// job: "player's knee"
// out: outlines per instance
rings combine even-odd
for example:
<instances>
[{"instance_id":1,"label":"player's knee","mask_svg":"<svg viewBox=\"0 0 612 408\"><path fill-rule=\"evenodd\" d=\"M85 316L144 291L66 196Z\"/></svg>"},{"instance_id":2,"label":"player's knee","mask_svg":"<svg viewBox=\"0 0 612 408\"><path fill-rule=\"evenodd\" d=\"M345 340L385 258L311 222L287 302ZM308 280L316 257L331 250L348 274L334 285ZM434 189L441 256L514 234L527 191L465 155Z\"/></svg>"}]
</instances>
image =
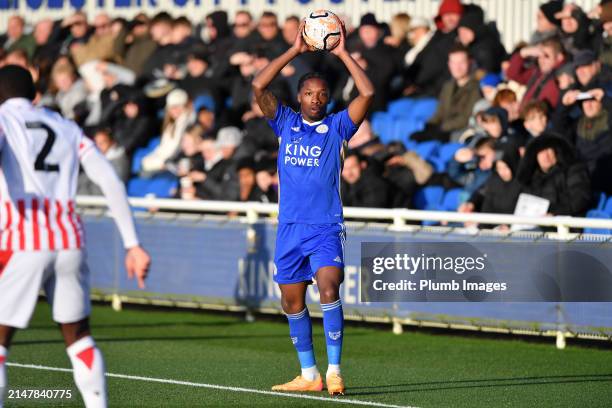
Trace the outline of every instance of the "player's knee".
<instances>
[{"instance_id":1,"label":"player's knee","mask_svg":"<svg viewBox=\"0 0 612 408\"><path fill-rule=\"evenodd\" d=\"M300 299L284 298L281 300L281 304L283 311L287 314L293 314L301 312L305 307L304 301Z\"/></svg>"},{"instance_id":2,"label":"player's knee","mask_svg":"<svg viewBox=\"0 0 612 408\"><path fill-rule=\"evenodd\" d=\"M324 304L336 302L339 298L339 285L329 284L322 288L319 288L320 298L320 303Z\"/></svg>"}]
</instances>

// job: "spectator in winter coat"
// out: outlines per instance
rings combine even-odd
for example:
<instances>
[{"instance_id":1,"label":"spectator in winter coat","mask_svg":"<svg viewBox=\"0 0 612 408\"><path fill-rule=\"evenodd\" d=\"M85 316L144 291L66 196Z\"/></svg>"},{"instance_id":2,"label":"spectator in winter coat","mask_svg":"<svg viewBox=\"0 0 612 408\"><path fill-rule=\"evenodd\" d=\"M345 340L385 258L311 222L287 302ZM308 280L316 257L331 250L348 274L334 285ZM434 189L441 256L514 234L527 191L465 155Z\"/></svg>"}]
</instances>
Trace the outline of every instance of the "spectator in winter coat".
<instances>
[{"instance_id":1,"label":"spectator in winter coat","mask_svg":"<svg viewBox=\"0 0 612 408\"><path fill-rule=\"evenodd\" d=\"M549 214L556 215L583 216L591 204L591 185L587 166L576 157L576 152L566 140L553 134L545 133L529 142L518 172L518 179L522 186L524 192L549 200Z\"/></svg>"},{"instance_id":2,"label":"spectator in winter coat","mask_svg":"<svg viewBox=\"0 0 612 408\"><path fill-rule=\"evenodd\" d=\"M514 53L510 59L509 67L506 73L508 79L516 81L528 87L521 101L521 108L525 106L530 100L544 100L553 108L557 106L559 95L559 89L555 79L555 71L558 67L562 66L565 60L562 46L558 39L552 38L542 42L536 46L527 46ZM530 63L529 59L537 59L537 66Z\"/></svg>"},{"instance_id":3,"label":"spectator in winter coat","mask_svg":"<svg viewBox=\"0 0 612 408\"><path fill-rule=\"evenodd\" d=\"M437 109L435 113L428 121L425 129L412 135L411 138L416 141L437 140L448 142L451 138L456 139L450 134L454 133L458 136L467 126L475 103L481 98L479 83L470 73L470 59L467 49L461 45L457 45L448 55L448 67L452 78L445 83L439 96Z\"/></svg>"},{"instance_id":4,"label":"spectator in winter coat","mask_svg":"<svg viewBox=\"0 0 612 408\"><path fill-rule=\"evenodd\" d=\"M468 48L469 54L476 64L476 68L488 73L497 73L501 71L501 62L505 59L506 53L497 33L487 26L484 21L484 12L479 6L471 5L466 7L458 27L458 39L461 44Z\"/></svg>"},{"instance_id":5,"label":"spectator in winter coat","mask_svg":"<svg viewBox=\"0 0 612 408\"><path fill-rule=\"evenodd\" d=\"M555 130L563 134L576 148L579 158L585 161L589 169L594 190L609 192L611 189L609 180L612 169L612 100L606 96L602 89L597 88L582 92L573 90L566 93L556 115ZM575 104L580 106L580 116L572 122L569 112Z\"/></svg>"},{"instance_id":6,"label":"spectator in winter coat","mask_svg":"<svg viewBox=\"0 0 612 408\"><path fill-rule=\"evenodd\" d=\"M382 208L387 207L388 203L389 186L385 180L381 177L376 175L374 171L368 170L367 161L361 158L358 154L353 152L348 154L344 161L342 173L342 184L341 189L342 197L342 201L345 206Z\"/></svg>"},{"instance_id":7,"label":"spectator in winter coat","mask_svg":"<svg viewBox=\"0 0 612 408\"><path fill-rule=\"evenodd\" d=\"M482 188L473 193L469 200L461 205L458 210L460 212L475 212L513 214L521 190L521 186L516 177L520 159L519 150L509 145L497 150L493 173Z\"/></svg>"},{"instance_id":8,"label":"spectator in winter coat","mask_svg":"<svg viewBox=\"0 0 612 408\"><path fill-rule=\"evenodd\" d=\"M165 165L166 161L174 156L179 152L181 141L185 133L186 128L194 121L194 114L187 93L181 89L175 89L168 94L166 100L166 112L162 129L162 134L160 143L158 147L142 159L142 171L148 174L153 174L165 170Z\"/></svg>"}]
</instances>

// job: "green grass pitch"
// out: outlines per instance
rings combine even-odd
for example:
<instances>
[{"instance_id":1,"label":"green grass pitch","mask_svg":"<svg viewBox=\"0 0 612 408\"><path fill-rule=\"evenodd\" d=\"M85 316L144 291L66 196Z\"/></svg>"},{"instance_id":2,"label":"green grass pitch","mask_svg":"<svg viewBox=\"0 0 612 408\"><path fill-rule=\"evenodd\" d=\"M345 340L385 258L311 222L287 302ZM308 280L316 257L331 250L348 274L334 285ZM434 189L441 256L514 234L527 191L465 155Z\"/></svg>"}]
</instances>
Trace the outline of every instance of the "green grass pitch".
<instances>
[{"instance_id":1,"label":"green grass pitch","mask_svg":"<svg viewBox=\"0 0 612 408\"><path fill-rule=\"evenodd\" d=\"M347 385L347 395L329 401L313 400L200 387L112 377L107 378L110 407L206 407L229 406L258 407L339 407L353 405L340 403L344 399L365 401L381 404L421 407L608 407L612 405L612 353L610 349L582 347L571 344L563 351L557 350L552 342L536 343L509 337L492 339L408 330L400 336L375 328L347 327L342 369ZM94 336L105 357L109 373L263 390L269 390L271 385L289 380L298 374L299 368L284 320L247 323L240 316L174 311L133 309L115 312L105 305L93 307L92 323ZM46 303L39 303L29 329L16 334L8 363L33 364L52 367L70 368L59 331L50 319L50 311ZM71 400L7 400L7 406L83 406L70 373L9 366L9 389L72 389L74 396ZM324 373L326 361L321 325L319 321L314 326L315 344L319 367ZM310 393L316 396L327 398L327 393Z\"/></svg>"}]
</instances>

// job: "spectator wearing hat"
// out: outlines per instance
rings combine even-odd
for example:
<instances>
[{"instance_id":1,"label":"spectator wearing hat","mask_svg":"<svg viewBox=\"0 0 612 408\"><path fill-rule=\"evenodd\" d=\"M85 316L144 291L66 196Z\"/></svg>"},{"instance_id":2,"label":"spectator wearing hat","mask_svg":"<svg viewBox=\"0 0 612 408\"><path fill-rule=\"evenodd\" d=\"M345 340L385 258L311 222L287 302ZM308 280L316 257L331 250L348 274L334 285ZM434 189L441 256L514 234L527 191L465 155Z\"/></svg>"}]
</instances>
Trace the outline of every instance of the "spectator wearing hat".
<instances>
[{"instance_id":1,"label":"spectator wearing hat","mask_svg":"<svg viewBox=\"0 0 612 408\"><path fill-rule=\"evenodd\" d=\"M474 140L468 147L464 147L458 150L448 164L448 175L453 181L462 186L468 197L483 186L490 177L496 156L496 149L495 151L496 139L484 135L474 136Z\"/></svg>"},{"instance_id":2,"label":"spectator wearing hat","mask_svg":"<svg viewBox=\"0 0 612 408\"><path fill-rule=\"evenodd\" d=\"M432 43L439 47L443 57L441 62L443 63L446 56L456 41L458 25L464 11L464 7L460 0L443 0L439 6L437 15L434 18L436 29L435 33L432 39Z\"/></svg>"},{"instance_id":3,"label":"spectator wearing hat","mask_svg":"<svg viewBox=\"0 0 612 408\"><path fill-rule=\"evenodd\" d=\"M594 40L592 30L591 21L583 10L579 6L574 3L568 3L563 6L562 10L554 16L561 21L561 41L566 52L573 55L579 50L592 48Z\"/></svg>"},{"instance_id":4,"label":"spectator wearing hat","mask_svg":"<svg viewBox=\"0 0 612 408\"><path fill-rule=\"evenodd\" d=\"M565 94L558 113L555 117L555 129L566 137L576 148L579 157L587 163L595 191L611 191L609 180L612 169L612 102L601 88L594 88L583 92L576 90L569 91ZM575 105L579 105L579 116L574 121L568 111Z\"/></svg>"},{"instance_id":5,"label":"spectator wearing hat","mask_svg":"<svg viewBox=\"0 0 612 408\"><path fill-rule=\"evenodd\" d=\"M158 125L146 109L145 98L139 91L131 90L119 103L117 114L111 118L113 136L119 145L125 149L127 155L131 157L136 149L145 146L158 130L155 129Z\"/></svg>"},{"instance_id":6,"label":"spectator wearing hat","mask_svg":"<svg viewBox=\"0 0 612 408\"><path fill-rule=\"evenodd\" d=\"M351 207L359 207L384 208L388 206L389 185L385 179L378 175L372 170L368 168L368 161L361 157L355 152L349 152L345 158L342 173L342 182L341 189L343 205Z\"/></svg>"},{"instance_id":7,"label":"spectator wearing hat","mask_svg":"<svg viewBox=\"0 0 612 408\"><path fill-rule=\"evenodd\" d=\"M577 51L574 57L573 64L575 75L577 81L574 87L576 89L586 90L596 87L600 87L608 91L612 91L612 70L608 67L602 65L594 51L588 49Z\"/></svg>"},{"instance_id":8,"label":"spectator wearing hat","mask_svg":"<svg viewBox=\"0 0 612 408\"><path fill-rule=\"evenodd\" d=\"M424 96L437 97L448 74L444 64L440 67L438 63L440 60L444 60L445 56L442 53L442 48L436 45L431 41L434 35L435 31L431 29L429 20L422 17L416 17L411 19L410 28L408 36L411 47L404 57L404 64L401 70L403 81L403 94L407 96Z\"/></svg>"},{"instance_id":9,"label":"spectator wearing hat","mask_svg":"<svg viewBox=\"0 0 612 408\"><path fill-rule=\"evenodd\" d=\"M506 55L505 49L500 40L498 33L487 26L484 21L484 12L478 5L468 5L464 7L464 12L458 26L458 39L461 44L468 48L470 55L476 64L476 68L488 73L499 73L501 70L501 62L505 59Z\"/></svg>"},{"instance_id":10,"label":"spectator wearing hat","mask_svg":"<svg viewBox=\"0 0 612 408\"><path fill-rule=\"evenodd\" d=\"M165 115L162 126L162 132L160 144L150 153L142 159L141 167L144 174L149 175L164 171L166 161L176 155L180 149L180 145L186 129L194 120L194 115L188 95L183 89L175 89L167 95L166 100Z\"/></svg>"},{"instance_id":11,"label":"spectator wearing hat","mask_svg":"<svg viewBox=\"0 0 612 408\"><path fill-rule=\"evenodd\" d=\"M562 94L569 89L573 88L576 82L575 71L575 65L571 62L567 62L556 69L555 74L560 92Z\"/></svg>"},{"instance_id":12,"label":"spectator wearing hat","mask_svg":"<svg viewBox=\"0 0 612 408\"><path fill-rule=\"evenodd\" d=\"M554 215L583 216L591 204L591 183L587 167L583 162L577 159L575 150L566 140L553 134L547 132L534 139L527 145L525 154L520 164L517 177L522 186L523 192L549 200L549 214Z\"/></svg>"},{"instance_id":13,"label":"spectator wearing hat","mask_svg":"<svg viewBox=\"0 0 612 408\"><path fill-rule=\"evenodd\" d=\"M562 45L557 38L551 38L544 41L535 46L526 46L517 51L511 56L506 75L509 80L513 80L527 87L521 101L521 108L525 106L530 100L544 100L553 108L557 106L560 92L555 77L556 70L564 64L565 58ZM537 65L532 64L534 59L537 60Z\"/></svg>"},{"instance_id":14,"label":"spectator wearing hat","mask_svg":"<svg viewBox=\"0 0 612 408\"><path fill-rule=\"evenodd\" d=\"M540 5L536 14L536 29L532 34L528 45L534 46L545 40L553 37L559 34L561 22L555 15L563 9L563 0L551 0Z\"/></svg>"},{"instance_id":15,"label":"spectator wearing hat","mask_svg":"<svg viewBox=\"0 0 612 408\"><path fill-rule=\"evenodd\" d=\"M437 140L448 142L451 138L451 134L456 133L452 138L458 138L460 134L468 125L474 104L481 98L478 81L470 74L470 58L467 49L458 43L450 52L448 56L448 68L451 73L452 78L445 83L438 98L438 104L435 114L429 119L424 130L413 134L410 138L416 141Z\"/></svg>"},{"instance_id":16,"label":"spectator wearing hat","mask_svg":"<svg viewBox=\"0 0 612 408\"><path fill-rule=\"evenodd\" d=\"M376 90L370 111L384 110L390 97L390 85L391 79L395 73L399 72L400 67L396 65L400 59L393 60L394 49L383 42L383 33L374 14L368 13L362 16L359 28L351 35L347 36L347 48L371 80ZM353 99L358 93L353 80L337 58L328 61L335 71L341 73L340 84L332 93L336 98L345 102Z\"/></svg>"},{"instance_id":17,"label":"spectator wearing hat","mask_svg":"<svg viewBox=\"0 0 612 408\"><path fill-rule=\"evenodd\" d=\"M490 107L497 93L497 87L502 81L500 74L488 73L479 82L481 93L483 97L474 104L469 122L469 127L472 128L476 126L476 120L477 114L484 111Z\"/></svg>"},{"instance_id":18,"label":"spectator wearing hat","mask_svg":"<svg viewBox=\"0 0 612 408\"><path fill-rule=\"evenodd\" d=\"M195 184L196 197L208 200L222 200L235 201L239 200L240 194L240 187L237 178L236 163L233 159L234 153L241 141L242 137L240 130L234 127L227 127L219 130L216 140L209 138L205 138L201 144L201 150L204 161L204 172L193 172L189 175Z\"/></svg>"},{"instance_id":19,"label":"spectator wearing hat","mask_svg":"<svg viewBox=\"0 0 612 408\"><path fill-rule=\"evenodd\" d=\"M195 100L198 96L207 95L211 97L215 106L215 110L221 110L223 102L224 102L217 82L212 77L212 72L208 70L210 58L204 48L199 46L192 49L188 52L186 63L186 76L180 80L178 85L181 89L185 89L191 100Z\"/></svg>"},{"instance_id":20,"label":"spectator wearing hat","mask_svg":"<svg viewBox=\"0 0 612 408\"><path fill-rule=\"evenodd\" d=\"M508 145L501 148L496 148L496 158L493 167L493 171L490 177L482 187L471 195L467 201L459 206L458 211L465 213L478 212L504 214L511 214L514 212L519 195L521 192L521 186L516 177L520 159L519 151L513 146ZM481 228L486 226L480 225Z\"/></svg>"}]
</instances>

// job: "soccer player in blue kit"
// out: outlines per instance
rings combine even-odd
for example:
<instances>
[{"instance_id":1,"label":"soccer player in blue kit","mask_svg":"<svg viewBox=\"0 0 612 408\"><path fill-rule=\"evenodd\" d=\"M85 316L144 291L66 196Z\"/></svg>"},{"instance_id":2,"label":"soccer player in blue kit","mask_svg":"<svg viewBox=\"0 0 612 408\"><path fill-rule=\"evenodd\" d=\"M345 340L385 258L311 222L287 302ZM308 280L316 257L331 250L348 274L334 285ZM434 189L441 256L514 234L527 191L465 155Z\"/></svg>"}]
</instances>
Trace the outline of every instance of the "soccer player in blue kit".
<instances>
[{"instance_id":1,"label":"soccer player in blue kit","mask_svg":"<svg viewBox=\"0 0 612 408\"><path fill-rule=\"evenodd\" d=\"M305 300L307 286L315 279L319 291L327 349L328 363L326 386L330 395L344 394L345 386L340 371L340 361L343 337L343 312L338 290L343 279L345 232L340 191L343 149L365 117L373 98L374 88L366 74L345 48L345 31L343 26L340 42L331 52L343 62L354 81L360 94L340 113L325 115L331 92L326 81L319 73L308 73L299 80L298 91L299 113L281 104L267 88L284 67L299 55L310 50L299 33L292 47L265 67L252 82L253 91L257 101L279 139L278 171L279 177L279 222L276 241L275 262L277 271L274 279L280 286L282 307L288 319L290 336L297 351L302 374L290 382L272 387L275 391L322 391L323 382L316 365L312 341L312 326ZM304 25L303 21L298 32L303 33Z\"/></svg>"}]
</instances>

